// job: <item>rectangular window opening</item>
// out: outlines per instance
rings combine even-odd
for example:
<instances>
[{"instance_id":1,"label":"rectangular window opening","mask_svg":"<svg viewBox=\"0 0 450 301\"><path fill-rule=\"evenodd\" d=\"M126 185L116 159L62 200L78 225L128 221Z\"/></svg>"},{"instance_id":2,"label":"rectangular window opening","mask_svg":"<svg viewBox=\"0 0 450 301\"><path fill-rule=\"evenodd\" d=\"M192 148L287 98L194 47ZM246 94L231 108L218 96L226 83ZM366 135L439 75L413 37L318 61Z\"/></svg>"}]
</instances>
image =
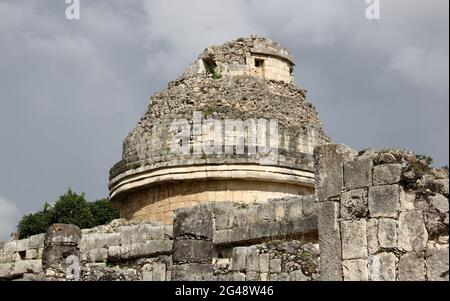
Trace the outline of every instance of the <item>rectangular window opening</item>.
<instances>
[{"instance_id":1,"label":"rectangular window opening","mask_svg":"<svg viewBox=\"0 0 450 301\"><path fill-rule=\"evenodd\" d=\"M264 60L262 59L255 59L255 67L260 68L262 68L264 65Z\"/></svg>"}]
</instances>

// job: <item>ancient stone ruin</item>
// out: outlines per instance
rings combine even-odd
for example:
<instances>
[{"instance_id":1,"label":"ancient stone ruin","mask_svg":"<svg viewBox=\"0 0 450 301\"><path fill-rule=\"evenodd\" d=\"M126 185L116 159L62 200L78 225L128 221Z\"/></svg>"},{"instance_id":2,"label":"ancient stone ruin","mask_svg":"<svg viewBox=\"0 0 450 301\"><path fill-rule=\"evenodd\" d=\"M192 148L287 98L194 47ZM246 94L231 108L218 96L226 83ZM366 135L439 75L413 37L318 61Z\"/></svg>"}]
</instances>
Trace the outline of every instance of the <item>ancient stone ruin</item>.
<instances>
[{"instance_id":1,"label":"ancient stone ruin","mask_svg":"<svg viewBox=\"0 0 450 301\"><path fill-rule=\"evenodd\" d=\"M180 78L170 83L168 88L153 97L147 113L125 140L122 160L110 170L110 200L120 209L122 218L95 228L81 230L72 225L53 225L46 234L0 243L0 280L121 280L172 281L185 280L276 281L355 280L362 281L449 280L448 213L448 170L433 168L407 150L355 151L343 145L330 144L313 107L305 98L305 91L295 87L292 72L295 64L286 49L267 39L251 37L208 48ZM212 136L197 130L203 128L208 118L248 121L243 139L236 127L227 132L232 139L220 136L222 152L202 152ZM261 137L251 130L252 120L256 120L256 129L269 136L274 129L257 120L277 120L279 143L276 152L259 150ZM173 137L181 132L171 122L184 119L190 134L186 140L188 153L173 153ZM240 150L239 141L245 146Z\"/></svg>"},{"instance_id":2,"label":"ancient stone ruin","mask_svg":"<svg viewBox=\"0 0 450 301\"><path fill-rule=\"evenodd\" d=\"M329 138L325 134L314 107L306 100L306 92L296 87L292 75L294 63L287 50L278 44L266 39L254 37L233 41L220 46L207 48L193 65L179 78L169 84L168 88L152 97L147 113L124 141L122 160L111 169L109 183L111 200L120 210L123 217L128 219L160 221L171 225L173 218L173 210L209 202L231 201L248 204L278 197L308 195L314 194L314 172L312 154L314 147L328 142ZM170 147L179 129L173 126L173 119L186 119L191 135L184 145L188 147L188 153L177 154ZM278 123L276 134L280 139L275 160L264 160L271 154L262 150L262 141L257 133L269 136L275 134L266 121L276 119ZM209 153L204 150L214 138L208 125L208 118L215 121L214 131L220 122L219 149ZM233 128L228 130L225 120L234 120ZM241 136L237 134L239 125L244 129Z\"/></svg>"}]
</instances>

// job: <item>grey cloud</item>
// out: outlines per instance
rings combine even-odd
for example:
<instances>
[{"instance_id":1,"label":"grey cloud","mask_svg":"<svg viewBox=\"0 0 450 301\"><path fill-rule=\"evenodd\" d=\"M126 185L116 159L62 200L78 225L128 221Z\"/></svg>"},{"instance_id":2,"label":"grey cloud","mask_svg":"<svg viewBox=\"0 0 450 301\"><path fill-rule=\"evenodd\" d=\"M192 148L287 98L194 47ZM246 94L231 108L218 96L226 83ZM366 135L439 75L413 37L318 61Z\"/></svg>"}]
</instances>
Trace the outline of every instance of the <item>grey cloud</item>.
<instances>
[{"instance_id":1,"label":"grey cloud","mask_svg":"<svg viewBox=\"0 0 450 301\"><path fill-rule=\"evenodd\" d=\"M371 146L377 148L390 147L407 148L432 155L438 165L448 164L448 0L409 0L381 1L381 21L370 22L364 18L365 2L358 0L288 0L284 1L266 0L229 1L141 0L126 1L114 0L81 1L81 20L71 22L65 19L64 12L66 5L64 0L22 1L0 1L0 82L0 195L11 200L21 214L36 210L46 201L53 201L70 186L77 191L84 191L91 200L107 196L108 169L120 159L122 140L145 112L150 96L180 74L207 46L254 33L277 40L290 49L297 63L295 74L299 86L309 91L309 99L316 107L327 131L335 142L342 142L356 148Z\"/></svg>"}]
</instances>

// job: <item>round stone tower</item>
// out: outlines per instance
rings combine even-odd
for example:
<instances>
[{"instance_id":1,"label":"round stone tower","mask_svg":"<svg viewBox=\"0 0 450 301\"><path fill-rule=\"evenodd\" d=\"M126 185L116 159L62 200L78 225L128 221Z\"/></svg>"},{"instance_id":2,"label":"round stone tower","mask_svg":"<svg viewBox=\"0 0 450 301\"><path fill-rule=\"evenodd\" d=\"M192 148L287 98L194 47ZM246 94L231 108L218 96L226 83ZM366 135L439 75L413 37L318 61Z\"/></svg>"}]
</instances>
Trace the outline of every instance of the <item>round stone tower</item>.
<instances>
[{"instance_id":1,"label":"round stone tower","mask_svg":"<svg viewBox=\"0 0 450 301\"><path fill-rule=\"evenodd\" d=\"M261 202L268 199L296 195L314 194L314 173L312 152L315 146L329 142L313 105L305 100L306 91L296 87L293 75L294 62L288 51L279 44L264 38L252 36L207 48L191 66L177 80L170 82L168 88L155 94L151 99L148 110L124 141L122 159L110 171L110 199L124 218L160 221L168 224L172 223L173 210L206 202L229 201L245 203Z\"/></svg>"}]
</instances>

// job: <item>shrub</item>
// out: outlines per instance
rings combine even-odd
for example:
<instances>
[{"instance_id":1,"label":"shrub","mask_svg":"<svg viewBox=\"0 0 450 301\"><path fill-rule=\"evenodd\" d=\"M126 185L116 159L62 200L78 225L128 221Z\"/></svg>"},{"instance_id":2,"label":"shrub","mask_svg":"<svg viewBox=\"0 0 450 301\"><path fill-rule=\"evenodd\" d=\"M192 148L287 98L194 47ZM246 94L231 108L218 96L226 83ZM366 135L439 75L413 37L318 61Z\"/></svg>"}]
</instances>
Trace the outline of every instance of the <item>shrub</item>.
<instances>
[{"instance_id":1,"label":"shrub","mask_svg":"<svg viewBox=\"0 0 450 301\"><path fill-rule=\"evenodd\" d=\"M111 206L110 202L106 199L102 199L100 200L99 200L89 204L90 208L91 211L94 218L94 224L97 225L101 225L110 223L111 221L120 217L120 215L119 211Z\"/></svg>"},{"instance_id":2,"label":"shrub","mask_svg":"<svg viewBox=\"0 0 450 301\"><path fill-rule=\"evenodd\" d=\"M119 214L118 210L111 206L107 199L103 199L93 202L88 202L85 197L84 193L78 195L69 188L67 192L58 198L53 207L47 203L44 205L43 209L37 212L23 216L17 227L19 238L25 238L37 234L46 232L49 226L55 223L72 224L76 225L82 229L89 228L108 223L112 220L118 218Z\"/></svg>"}]
</instances>

